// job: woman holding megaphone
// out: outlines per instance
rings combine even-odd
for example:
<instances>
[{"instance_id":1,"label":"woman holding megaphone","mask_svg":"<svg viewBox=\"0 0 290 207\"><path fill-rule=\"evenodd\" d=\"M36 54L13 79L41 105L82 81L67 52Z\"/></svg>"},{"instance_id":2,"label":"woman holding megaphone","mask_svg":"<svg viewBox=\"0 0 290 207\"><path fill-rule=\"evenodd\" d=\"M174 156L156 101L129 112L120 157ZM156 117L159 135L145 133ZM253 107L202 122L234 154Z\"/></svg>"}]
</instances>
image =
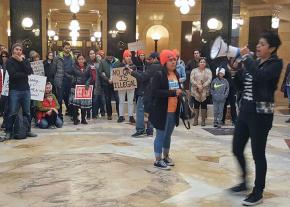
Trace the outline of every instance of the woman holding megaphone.
<instances>
[{"instance_id":1,"label":"woman holding megaphone","mask_svg":"<svg viewBox=\"0 0 290 207\"><path fill-rule=\"evenodd\" d=\"M244 152L245 147L250 137L253 158L255 162L256 177L255 178L255 185L251 193L242 201L243 205L250 206L256 205L262 202L267 168L267 163L265 153L266 144L269 131L272 127L274 108L274 93L276 89L283 66L282 60L278 58L276 54L281 42L279 36L274 32L269 31L261 34L259 41L256 47L256 55L258 59L254 60L248 47L241 48L240 51L241 57L244 67L241 78L242 94L240 104L240 113L238 117L233 139L233 152L238 162L242 172L242 182L237 186L230 188L230 191L234 193L240 193L248 190L247 180L247 173Z\"/></svg>"}]
</instances>

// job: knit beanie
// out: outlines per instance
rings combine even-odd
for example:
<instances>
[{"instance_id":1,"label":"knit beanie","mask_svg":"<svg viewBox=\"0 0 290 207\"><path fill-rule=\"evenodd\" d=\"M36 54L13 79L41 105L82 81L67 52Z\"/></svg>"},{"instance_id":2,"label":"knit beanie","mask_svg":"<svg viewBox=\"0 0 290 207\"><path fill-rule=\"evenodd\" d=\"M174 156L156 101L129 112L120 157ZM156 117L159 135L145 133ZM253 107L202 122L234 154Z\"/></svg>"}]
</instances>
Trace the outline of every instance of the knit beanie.
<instances>
[{"instance_id":1,"label":"knit beanie","mask_svg":"<svg viewBox=\"0 0 290 207\"><path fill-rule=\"evenodd\" d=\"M220 72L221 73L225 75L225 69L223 68L218 67L216 70L216 74L217 76Z\"/></svg>"},{"instance_id":2,"label":"knit beanie","mask_svg":"<svg viewBox=\"0 0 290 207\"><path fill-rule=\"evenodd\" d=\"M123 54L123 58L130 57L132 57L132 55L130 51L129 50L125 50Z\"/></svg>"},{"instance_id":3,"label":"knit beanie","mask_svg":"<svg viewBox=\"0 0 290 207\"><path fill-rule=\"evenodd\" d=\"M141 54L145 55L145 52L142 50L137 50L137 56L140 56Z\"/></svg>"},{"instance_id":4,"label":"knit beanie","mask_svg":"<svg viewBox=\"0 0 290 207\"><path fill-rule=\"evenodd\" d=\"M20 43L16 43L12 45L12 53L13 51L16 47L20 47L23 51L23 45Z\"/></svg>"},{"instance_id":5,"label":"knit beanie","mask_svg":"<svg viewBox=\"0 0 290 207\"><path fill-rule=\"evenodd\" d=\"M169 60L171 58L175 58L176 60L176 56L174 52L170 50L163 50L160 54L160 61L161 65L165 65Z\"/></svg>"}]
</instances>

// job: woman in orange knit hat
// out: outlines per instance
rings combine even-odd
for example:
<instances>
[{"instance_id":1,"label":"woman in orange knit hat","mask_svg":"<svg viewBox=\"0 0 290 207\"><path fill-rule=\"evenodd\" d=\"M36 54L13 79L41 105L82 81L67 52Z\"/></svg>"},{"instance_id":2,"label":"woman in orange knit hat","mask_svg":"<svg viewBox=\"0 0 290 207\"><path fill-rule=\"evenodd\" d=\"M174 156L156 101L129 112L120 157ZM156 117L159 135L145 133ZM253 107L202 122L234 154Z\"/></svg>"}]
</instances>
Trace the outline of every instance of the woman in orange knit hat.
<instances>
[{"instance_id":1,"label":"woman in orange knit hat","mask_svg":"<svg viewBox=\"0 0 290 207\"><path fill-rule=\"evenodd\" d=\"M175 126L178 126L179 122L180 101L179 97L182 93L181 86L179 82L179 76L176 70L176 54L169 50L163 50L160 55L160 60L162 69L154 74L152 84L152 88L153 106L151 111L149 115L149 119L153 125L156 129L156 137L154 141L154 147L155 159L154 166L160 169L169 170L171 166L175 166L172 160L169 156L170 145L171 141L171 136Z\"/></svg>"},{"instance_id":2,"label":"woman in orange knit hat","mask_svg":"<svg viewBox=\"0 0 290 207\"><path fill-rule=\"evenodd\" d=\"M132 89L128 90L120 90L118 91L119 97L119 115L118 122L120 123L124 121L125 121L124 114L124 106L126 94L127 94L128 110L128 114L130 123L135 123L135 120L133 115L134 107L134 101L133 103L134 97L135 89ZM128 67L134 70L136 70L136 66L133 63L131 57L132 59L132 55L130 51L129 50L125 50L123 54L123 61L120 67Z\"/></svg>"}]
</instances>

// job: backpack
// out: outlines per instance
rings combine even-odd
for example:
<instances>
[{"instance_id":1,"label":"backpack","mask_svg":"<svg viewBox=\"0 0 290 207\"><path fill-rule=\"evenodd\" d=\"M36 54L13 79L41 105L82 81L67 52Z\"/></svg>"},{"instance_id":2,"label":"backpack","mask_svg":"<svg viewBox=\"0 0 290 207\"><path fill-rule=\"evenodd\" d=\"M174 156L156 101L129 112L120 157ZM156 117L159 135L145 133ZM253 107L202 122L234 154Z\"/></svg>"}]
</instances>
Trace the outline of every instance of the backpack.
<instances>
[{"instance_id":1,"label":"backpack","mask_svg":"<svg viewBox=\"0 0 290 207\"><path fill-rule=\"evenodd\" d=\"M180 108L180 118L181 118L183 122L185 127L188 129L190 129L190 118L191 120L194 116L194 111L190 105L190 102L186 93L186 92L183 91L181 96L180 99L181 103Z\"/></svg>"},{"instance_id":2,"label":"backpack","mask_svg":"<svg viewBox=\"0 0 290 207\"><path fill-rule=\"evenodd\" d=\"M17 114L14 124L13 129L13 138L16 139L23 139L27 138L27 134L29 130L29 126L30 126L29 122L26 117L25 118L22 114L22 110L19 111L21 112Z\"/></svg>"}]
</instances>

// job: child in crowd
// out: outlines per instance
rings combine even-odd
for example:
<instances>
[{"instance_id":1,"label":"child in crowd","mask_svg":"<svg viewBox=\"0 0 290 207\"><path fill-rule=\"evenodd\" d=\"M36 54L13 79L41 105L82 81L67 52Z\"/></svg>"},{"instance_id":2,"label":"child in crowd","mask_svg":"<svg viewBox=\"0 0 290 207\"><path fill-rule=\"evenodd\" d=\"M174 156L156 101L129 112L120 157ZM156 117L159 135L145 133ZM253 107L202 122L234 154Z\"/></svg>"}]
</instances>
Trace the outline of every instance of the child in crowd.
<instances>
[{"instance_id":1,"label":"child in crowd","mask_svg":"<svg viewBox=\"0 0 290 207\"><path fill-rule=\"evenodd\" d=\"M74 98L76 97L75 91L76 85L85 85L86 90L90 89L89 88L90 78L90 65L88 68L85 61L85 57L81 54L80 53L77 57L77 61L74 65L73 70L68 76L69 76L72 82L71 94L70 95L69 102L73 107L73 119L74 125L78 125L80 121L78 119L78 112L80 108L81 110L81 124L88 124L86 120L87 110L91 108L92 106L92 99L78 99Z\"/></svg>"},{"instance_id":2,"label":"child in crowd","mask_svg":"<svg viewBox=\"0 0 290 207\"><path fill-rule=\"evenodd\" d=\"M210 91L212 95L213 104L214 108L214 127L216 127L220 128L222 123L223 111L226 100L229 93L229 85L228 81L224 78L225 74L225 69L223 68L218 68L216 69L216 73L217 77L212 81Z\"/></svg>"},{"instance_id":3,"label":"child in crowd","mask_svg":"<svg viewBox=\"0 0 290 207\"><path fill-rule=\"evenodd\" d=\"M46 85L44 98L43 101L37 101L36 103L36 107L37 121L39 128L46 129L52 126L56 126L57 128L61 128L63 124L62 120L58 115L59 104L55 96L52 92L52 85L49 81Z\"/></svg>"}]
</instances>

